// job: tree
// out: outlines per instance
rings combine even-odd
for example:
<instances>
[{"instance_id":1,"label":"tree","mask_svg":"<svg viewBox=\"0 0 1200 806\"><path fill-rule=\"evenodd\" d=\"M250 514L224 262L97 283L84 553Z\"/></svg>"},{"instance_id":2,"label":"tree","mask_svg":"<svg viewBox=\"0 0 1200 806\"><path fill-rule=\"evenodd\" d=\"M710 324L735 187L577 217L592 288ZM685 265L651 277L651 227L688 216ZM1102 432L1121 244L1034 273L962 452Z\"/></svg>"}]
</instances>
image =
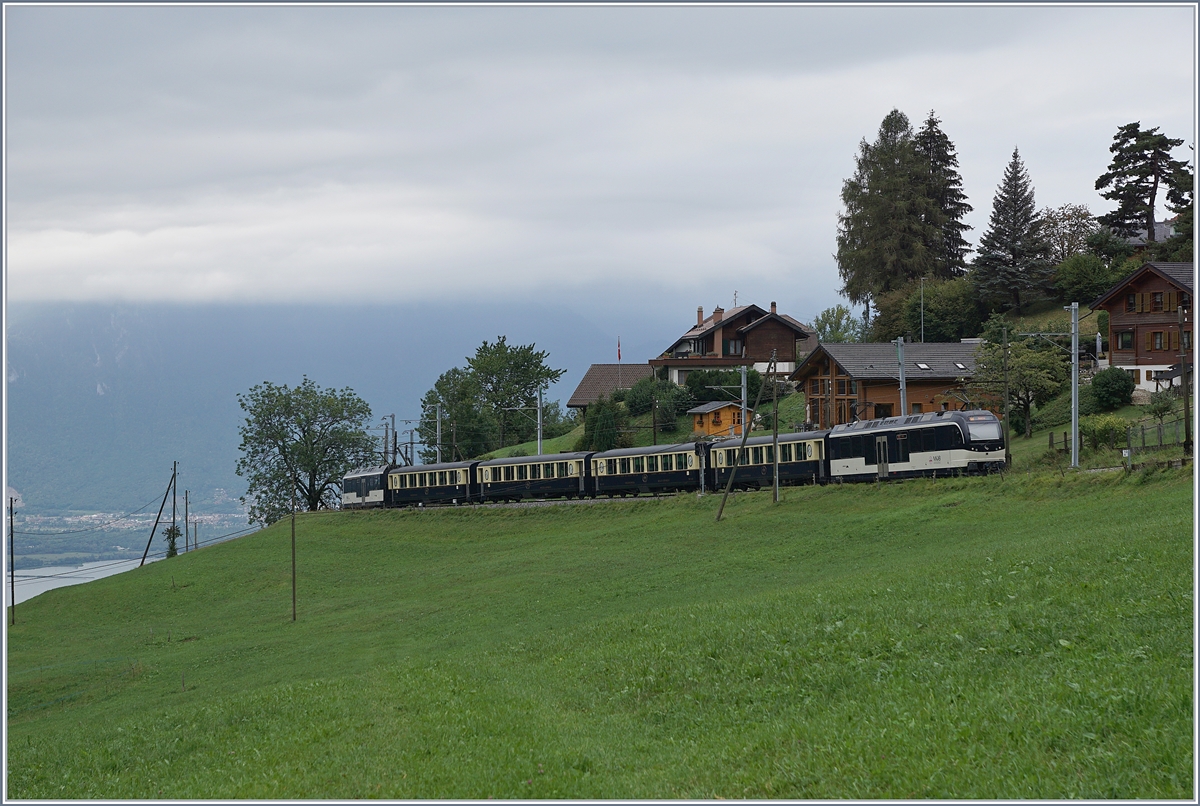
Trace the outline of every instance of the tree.
<instances>
[{"instance_id":1,"label":"tree","mask_svg":"<svg viewBox=\"0 0 1200 806\"><path fill-rule=\"evenodd\" d=\"M1061 390L1068 373L1066 357L1054 348L1043 349L1031 340L1010 341L1007 358L1009 401L1024 422L1026 439L1032 434L1032 409L1053 399ZM1004 346L1002 342L989 342L980 346L976 354L976 371L971 385L977 394L990 396L1002 400L1005 382L1004 361Z\"/></svg>"},{"instance_id":2,"label":"tree","mask_svg":"<svg viewBox=\"0 0 1200 806\"><path fill-rule=\"evenodd\" d=\"M1096 220L1086 205L1064 204L1057 208L1044 208L1039 215L1043 223L1043 233L1049 248L1049 258L1056 266L1073 256L1087 252L1089 238L1101 229Z\"/></svg>"},{"instance_id":3,"label":"tree","mask_svg":"<svg viewBox=\"0 0 1200 806\"><path fill-rule=\"evenodd\" d=\"M1161 427L1166 417L1173 412L1177 397L1176 392L1172 389L1162 389L1152 394L1149 403L1145 408L1146 413L1157 420Z\"/></svg>"},{"instance_id":4,"label":"tree","mask_svg":"<svg viewBox=\"0 0 1200 806\"><path fill-rule=\"evenodd\" d=\"M602 395L596 402L588 405L585 416L584 432L576 446L577 451L599 451L610 450L617 447L630 447L632 442L627 433L628 413L624 406Z\"/></svg>"},{"instance_id":5,"label":"tree","mask_svg":"<svg viewBox=\"0 0 1200 806\"><path fill-rule=\"evenodd\" d=\"M1018 151L1014 149L1013 155L995 195L988 228L981 238L974 266L974 280L983 298L993 301L1010 300L1012 308L1021 313L1022 293L1027 297L1034 292L1044 290L1048 283L1051 266L1048 258L1049 248L1042 235L1042 223L1036 211L1033 186Z\"/></svg>"},{"instance_id":6,"label":"tree","mask_svg":"<svg viewBox=\"0 0 1200 806\"><path fill-rule=\"evenodd\" d=\"M1091 254L1075 254L1060 264L1055 271L1054 282L1060 300L1088 303L1106 291L1120 279L1113 272L1100 258Z\"/></svg>"},{"instance_id":7,"label":"tree","mask_svg":"<svg viewBox=\"0 0 1200 806\"><path fill-rule=\"evenodd\" d=\"M548 352L535 350L535 345L508 346L505 336L499 336L494 343L484 341L473 357L467 358L468 366L478 387L481 400L497 424L499 448L508 444L508 436L514 436L513 442L526 441L536 429L536 425L521 413L507 410L514 408L526 408L532 410L537 406L538 390L558 380L566 371L561 369L551 369L546 363Z\"/></svg>"},{"instance_id":8,"label":"tree","mask_svg":"<svg viewBox=\"0 0 1200 806\"><path fill-rule=\"evenodd\" d=\"M924 338L926 342L956 342L963 338L971 338L978 335L983 323L983 311L978 301L975 288L968 278L960 277L952 280L926 283L924 289ZM918 340L921 332L922 293L918 289L908 295L904 307L904 321L907 326L907 333L914 340Z\"/></svg>"},{"instance_id":9,"label":"tree","mask_svg":"<svg viewBox=\"0 0 1200 806\"><path fill-rule=\"evenodd\" d=\"M930 169L915 147L913 132L906 116L898 110L892 110L883 121L874 144L861 140L853 178L845 180L841 194L844 210L839 214L836 261L843 284L842 292L852 303L871 305L878 296L917 278L936 274L942 252L939 208L928 195Z\"/></svg>"},{"instance_id":10,"label":"tree","mask_svg":"<svg viewBox=\"0 0 1200 806\"><path fill-rule=\"evenodd\" d=\"M1111 367L1098 373L1093 377L1091 385L1096 402L1101 411L1110 411L1130 404L1133 391L1136 385L1129 372L1119 367Z\"/></svg>"},{"instance_id":11,"label":"tree","mask_svg":"<svg viewBox=\"0 0 1200 806\"><path fill-rule=\"evenodd\" d=\"M819 313L809 325L817 334L820 343L847 343L862 342L864 334L864 324L860 318L853 315L850 309L844 305L838 304Z\"/></svg>"},{"instance_id":12,"label":"tree","mask_svg":"<svg viewBox=\"0 0 1200 806\"><path fill-rule=\"evenodd\" d=\"M1169 197L1179 206L1191 206L1184 198L1190 196L1192 186L1190 169L1185 162L1170 158L1171 150L1184 142L1180 139L1168 138L1155 127L1142 131L1139 121L1120 126L1110 148L1113 158L1108 170L1096 180L1095 190L1110 189L1100 195L1104 198L1118 203L1117 209L1099 217L1099 221L1123 236L1132 237L1145 230L1147 243L1155 242L1155 207L1160 185L1172 191Z\"/></svg>"},{"instance_id":13,"label":"tree","mask_svg":"<svg viewBox=\"0 0 1200 806\"><path fill-rule=\"evenodd\" d=\"M249 523L272 523L290 512L292 491L308 511L335 507L339 499L341 481L346 472L379 460L375 438L366 431L371 423L371 408L348 387L341 390L324 389L306 377L295 389L265 381L237 398L247 417L240 429L242 457L237 461L236 472L247 479L248 491L241 501L249 504Z\"/></svg>"},{"instance_id":14,"label":"tree","mask_svg":"<svg viewBox=\"0 0 1200 806\"><path fill-rule=\"evenodd\" d=\"M422 462L430 463L437 460L437 412L440 403L442 423L442 452L445 462L479 456L498 447L498 426L490 410L482 406L480 388L473 373L456 366L439 376L433 387L421 398L422 411L417 431L422 447L420 453Z\"/></svg>"},{"instance_id":15,"label":"tree","mask_svg":"<svg viewBox=\"0 0 1200 806\"><path fill-rule=\"evenodd\" d=\"M167 546L166 557L171 558L178 555L177 540L182 533L179 526L173 524L164 530L163 537Z\"/></svg>"},{"instance_id":16,"label":"tree","mask_svg":"<svg viewBox=\"0 0 1200 806\"><path fill-rule=\"evenodd\" d=\"M964 274L966 269L965 257L971 247L962 235L972 228L961 220L973 210L962 190L962 180L957 170L958 162L954 145L940 127L940 121L931 110L921 129L915 136L914 144L925 171L925 193L935 206L936 216L931 221L940 235L930 246L936 254L936 263L931 276L946 279Z\"/></svg>"}]
</instances>

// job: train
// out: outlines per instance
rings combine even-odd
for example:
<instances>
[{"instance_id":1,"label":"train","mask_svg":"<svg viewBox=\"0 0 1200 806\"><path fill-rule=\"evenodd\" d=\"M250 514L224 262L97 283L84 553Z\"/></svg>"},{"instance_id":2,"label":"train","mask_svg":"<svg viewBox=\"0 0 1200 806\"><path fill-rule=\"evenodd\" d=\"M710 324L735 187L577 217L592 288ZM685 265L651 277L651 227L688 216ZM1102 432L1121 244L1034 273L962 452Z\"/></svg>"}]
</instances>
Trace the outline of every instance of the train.
<instances>
[{"instance_id":1,"label":"train","mask_svg":"<svg viewBox=\"0 0 1200 806\"><path fill-rule=\"evenodd\" d=\"M592 452L575 452L408 466L382 465L357 469L343 476L342 507L346 509L452 505L519 501L532 499L619 497L680 492L701 492L725 489L733 473L733 487L744 491L773 485L776 437L768 436L723 439ZM1000 420L988 410L930 412L836 425L829 430L796 432L777 435L780 485L818 484L997 473L1005 469L1005 442Z\"/></svg>"}]
</instances>

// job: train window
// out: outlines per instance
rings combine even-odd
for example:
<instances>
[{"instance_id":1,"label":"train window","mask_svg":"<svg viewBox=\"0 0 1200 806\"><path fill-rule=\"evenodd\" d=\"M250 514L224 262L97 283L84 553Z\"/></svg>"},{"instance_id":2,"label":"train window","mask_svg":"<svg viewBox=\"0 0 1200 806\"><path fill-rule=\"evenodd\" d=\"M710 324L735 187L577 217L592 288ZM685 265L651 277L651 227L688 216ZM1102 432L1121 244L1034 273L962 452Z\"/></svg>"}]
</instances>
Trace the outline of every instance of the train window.
<instances>
[{"instance_id":1,"label":"train window","mask_svg":"<svg viewBox=\"0 0 1200 806\"><path fill-rule=\"evenodd\" d=\"M774 463L774 446L769 446L764 449L766 463L770 464Z\"/></svg>"},{"instance_id":2,"label":"train window","mask_svg":"<svg viewBox=\"0 0 1200 806\"><path fill-rule=\"evenodd\" d=\"M525 465L518 465L516 468L516 480L521 481L529 479L529 466Z\"/></svg>"},{"instance_id":3,"label":"train window","mask_svg":"<svg viewBox=\"0 0 1200 806\"><path fill-rule=\"evenodd\" d=\"M645 465L646 465L644 457L634 457L632 461L633 466L632 469L634 473L642 473L646 471Z\"/></svg>"},{"instance_id":4,"label":"train window","mask_svg":"<svg viewBox=\"0 0 1200 806\"><path fill-rule=\"evenodd\" d=\"M763 464L763 449L760 447L754 447L750 449L751 453L751 464Z\"/></svg>"},{"instance_id":5,"label":"train window","mask_svg":"<svg viewBox=\"0 0 1200 806\"><path fill-rule=\"evenodd\" d=\"M896 455L893 461L898 462L909 462L909 442L907 432L901 432L896 434Z\"/></svg>"},{"instance_id":6,"label":"train window","mask_svg":"<svg viewBox=\"0 0 1200 806\"><path fill-rule=\"evenodd\" d=\"M625 457L618 460L619 468L619 473L626 474L630 473L630 469L631 463L629 458Z\"/></svg>"},{"instance_id":7,"label":"train window","mask_svg":"<svg viewBox=\"0 0 1200 806\"><path fill-rule=\"evenodd\" d=\"M780 462L789 462L793 461L792 456L793 450L793 446L786 443L780 446Z\"/></svg>"},{"instance_id":8,"label":"train window","mask_svg":"<svg viewBox=\"0 0 1200 806\"><path fill-rule=\"evenodd\" d=\"M673 469L673 454L666 454L661 457L661 471L669 471Z\"/></svg>"},{"instance_id":9,"label":"train window","mask_svg":"<svg viewBox=\"0 0 1200 806\"><path fill-rule=\"evenodd\" d=\"M534 480L540 480L541 474L541 465L537 464L529 466L529 479Z\"/></svg>"},{"instance_id":10,"label":"train window","mask_svg":"<svg viewBox=\"0 0 1200 806\"><path fill-rule=\"evenodd\" d=\"M569 476L568 465L570 463L562 462L557 462L556 465L557 476L561 478Z\"/></svg>"},{"instance_id":11,"label":"train window","mask_svg":"<svg viewBox=\"0 0 1200 806\"><path fill-rule=\"evenodd\" d=\"M617 460L613 459L605 459L605 470L606 474L611 475L617 473Z\"/></svg>"},{"instance_id":12,"label":"train window","mask_svg":"<svg viewBox=\"0 0 1200 806\"><path fill-rule=\"evenodd\" d=\"M646 457L645 464L645 472L658 472L658 456L652 455Z\"/></svg>"},{"instance_id":13,"label":"train window","mask_svg":"<svg viewBox=\"0 0 1200 806\"><path fill-rule=\"evenodd\" d=\"M445 486L447 483L447 475L446 471L437 471L437 486Z\"/></svg>"},{"instance_id":14,"label":"train window","mask_svg":"<svg viewBox=\"0 0 1200 806\"><path fill-rule=\"evenodd\" d=\"M503 467L503 481L513 481L515 478L515 467L512 465L507 465Z\"/></svg>"},{"instance_id":15,"label":"train window","mask_svg":"<svg viewBox=\"0 0 1200 806\"><path fill-rule=\"evenodd\" d=\"M423 487L427 486L426 482L426 478L427 474L425 473L419 473L418 476L418 486Z\"/></svg>"}]
</instances>

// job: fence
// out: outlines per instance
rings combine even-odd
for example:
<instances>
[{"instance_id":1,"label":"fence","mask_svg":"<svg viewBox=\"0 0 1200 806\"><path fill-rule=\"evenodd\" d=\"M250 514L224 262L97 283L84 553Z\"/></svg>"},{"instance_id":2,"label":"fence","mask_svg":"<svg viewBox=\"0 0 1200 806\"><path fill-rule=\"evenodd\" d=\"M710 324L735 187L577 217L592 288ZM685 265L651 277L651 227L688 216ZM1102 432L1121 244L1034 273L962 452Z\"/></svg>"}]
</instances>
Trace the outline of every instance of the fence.
<instances>
[{"instance_id":1,"label":"fence","mask_svg":"<svg viewBox=\"0 0 1200 806\"><path fill-rule=\"evenodd\" d=\"M1181 418L1169 422L1134 425L1127 428L1124 441L1115 434L1110 434L1106 445L1111 450L1120 449L1128 451L1128 461L1132 463L1137 454L1171 449L1183 445L1186 436L1185 421ZM1049 447L1050 451L1070 452L1070 431L1064 429L1061 433L1061 440L1057 439L1059 435L1052 431L1048 435Z\"/></svg>"}]
</instances>

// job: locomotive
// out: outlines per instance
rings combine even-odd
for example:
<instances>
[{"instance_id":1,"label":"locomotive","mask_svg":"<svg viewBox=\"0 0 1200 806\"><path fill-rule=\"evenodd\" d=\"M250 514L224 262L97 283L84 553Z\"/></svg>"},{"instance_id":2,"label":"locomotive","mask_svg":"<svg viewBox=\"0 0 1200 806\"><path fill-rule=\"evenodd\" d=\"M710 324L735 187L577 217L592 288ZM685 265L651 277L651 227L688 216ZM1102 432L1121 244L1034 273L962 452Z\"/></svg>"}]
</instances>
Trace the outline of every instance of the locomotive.
<instances>
[{"instance_id":1,"label":"locomotive","mask_svg":"<svg viewBox=\"0 0 1200 806\"><path fill-rule=\"evenodd\" d=\"M382 465L354 470L343 478L342 507L348 509L521 501L526 499L620 497L671 492L711 491L725 488L732 472L736 489L758 489L773 484L776 439L769 435L708 442L702 441L595 452L578 452L410 466ZM988 474L1005 470L1005 450L1002 426L994 413L984 410L930 412L837 425L826 431L797 432L777 435L780 485L874 481L936 476Z\"/></svg>"}]
</instances>

